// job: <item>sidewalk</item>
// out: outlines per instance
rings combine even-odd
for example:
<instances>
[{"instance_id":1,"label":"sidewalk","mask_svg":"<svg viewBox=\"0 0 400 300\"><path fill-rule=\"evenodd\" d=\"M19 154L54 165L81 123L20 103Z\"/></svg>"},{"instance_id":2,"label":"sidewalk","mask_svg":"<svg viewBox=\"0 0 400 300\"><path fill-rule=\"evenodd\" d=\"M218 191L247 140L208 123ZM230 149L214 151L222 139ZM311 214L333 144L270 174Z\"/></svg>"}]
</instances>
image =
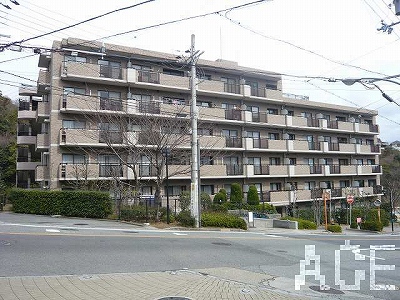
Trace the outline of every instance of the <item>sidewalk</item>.
<instances>
[{"instance_id":1,"label":"sidewalk","mask_svg":"<svg viewBox=\"0 0 400 300\"><path fill-rule=\"evenodd\" d=\"M373 299L365 295L348 292L343 295L331 295L311 290L308 286L299 291L294 291L294 282L280 281L269 275L232 268L213 268L215 269L191 270L181 270L161 272L145 272L139 273L82 275L11 277L0 277L0 299L5 300L62 300L104 300L108 299L151 300L159 299L182 300L189 299L203 300L217 299L215 300L248 299L255 300L259 299L284 300L316 299L323 297L327 299Z\"/></svg>"}]
</instances>

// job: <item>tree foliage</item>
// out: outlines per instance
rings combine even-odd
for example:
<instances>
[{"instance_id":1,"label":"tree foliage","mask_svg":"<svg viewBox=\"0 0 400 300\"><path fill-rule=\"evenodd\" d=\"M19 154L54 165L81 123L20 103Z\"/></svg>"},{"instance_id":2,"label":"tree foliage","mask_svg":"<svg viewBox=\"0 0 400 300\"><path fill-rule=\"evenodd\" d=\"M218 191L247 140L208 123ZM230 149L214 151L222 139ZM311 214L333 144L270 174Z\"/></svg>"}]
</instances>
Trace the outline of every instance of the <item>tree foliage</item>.
<instances>
[{"instance_id":1,"label":"tree foliage","mask_svg":"<svg viewBox=\"0 0 400 300\"><path fill-rule=\"evenodd\" d=\"M227 193L225 189L220 189L220 191L214 196L213 203L216 204L222 204L227 202Z\"/></svg>"},{"instance_id":2,"label":"tree foliage","mask_svg":"<svg viewBox=\"0 0 400 300\"><path fill-rule=\"evenodd\" d=\"M242 188L241 187L239 183L234 183L231 185L231 189L230 202L233 204L242 204L243 198Z\"/></svg>"},{"instance_id":3,"label":"tree foliage","mask_svg":"<svg viewBox=\"0 0 400 300\"><path fill-rule=\"evenodd\" d=\"M0 124L0 192L4 191L7 188L13 186L15 182L16 168L16 134L17 112L17 108L15 104L8 98L0 96L0 109L1 113Z\"/></svg>"},{"instance_id":4,"label":"tree foliage","mask_svg":"<svg viewBox=\"0 0 400 300\"><path fill-rule=\"evenodd\" d=\"M259 197L258 192L256 186L252 185L249 188L247 196L247 204L252 205L258 205L259 203Z\"/></svg>"}]
</instances>

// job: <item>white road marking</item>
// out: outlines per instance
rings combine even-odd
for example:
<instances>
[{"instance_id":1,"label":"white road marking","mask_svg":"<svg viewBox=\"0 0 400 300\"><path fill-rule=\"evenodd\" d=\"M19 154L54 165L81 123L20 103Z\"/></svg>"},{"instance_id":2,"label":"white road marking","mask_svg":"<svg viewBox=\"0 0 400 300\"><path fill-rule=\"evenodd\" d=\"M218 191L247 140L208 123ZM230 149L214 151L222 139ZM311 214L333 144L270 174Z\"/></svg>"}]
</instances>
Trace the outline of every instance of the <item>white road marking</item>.
<instances>
[{"instance_id":1,"label":"white road marking","mask_svg":"<svg viewBox=\"0 0 400 300\"><path fill-rule=\"evenodd\" d=\"M58 233L61 231L57 229L46 229L46 232L54 233Z\"/></svg>"},{"instance_id":2,"label":"white road marking","mask_svg":"<svg viewBox=\"0 0 400 300\"><path fill-rule=\"evenodd\" d=\"M184 233L173 232L174 235L181 236L185 236L188 234Z\"/></svg>"}]
</instances>

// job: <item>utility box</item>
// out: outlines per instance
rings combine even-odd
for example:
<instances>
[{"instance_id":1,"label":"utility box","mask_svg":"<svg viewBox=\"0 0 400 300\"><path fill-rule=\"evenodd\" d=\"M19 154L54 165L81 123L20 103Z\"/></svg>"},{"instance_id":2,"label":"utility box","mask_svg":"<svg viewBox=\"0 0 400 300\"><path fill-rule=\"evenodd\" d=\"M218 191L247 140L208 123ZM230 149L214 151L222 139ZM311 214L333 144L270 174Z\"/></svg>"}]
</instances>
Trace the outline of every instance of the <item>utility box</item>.
<instances>
[{"instance_id":1,"label":"utility box","mask_svg":"<svg viewBox=\"0 0 400 300\"><path fill-rule=\"evenodd\" d=\"M400 15L400 0L394 0L393 3L395 7L395 13L396 15Z\"/></svg>"}]
</instances>

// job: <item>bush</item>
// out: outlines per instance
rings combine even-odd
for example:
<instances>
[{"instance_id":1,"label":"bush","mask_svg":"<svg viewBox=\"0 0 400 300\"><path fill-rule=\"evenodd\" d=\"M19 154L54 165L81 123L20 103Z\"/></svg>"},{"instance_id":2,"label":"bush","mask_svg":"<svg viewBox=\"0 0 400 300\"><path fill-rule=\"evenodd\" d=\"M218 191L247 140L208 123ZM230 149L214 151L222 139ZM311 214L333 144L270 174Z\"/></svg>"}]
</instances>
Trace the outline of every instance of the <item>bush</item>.
<instances>
[{"instance_id":1,"label":"bush","mask_svg":"<svg viewBox=\"0 0 400 300\"><path fill-rule=\"evenodd\" d=\"M252 205L259 205L259 197L258 192L256 186L252 185L249 188L247 196L247 204Z\"/></svg>"},{"instance_id":2,"label":"bush","mask_svg":"<svg viewBox=\"0 0 400 300\"><path fill-rule=\"evenodd\" d=\"M194 227L195 223L195 218L192 217L190 211L182 211L176 216L176 220L180 225L188 227Z\"/></svg>"},{"instance_id":3,"label":"bush","mask_svg":"<svg viewBox=\"0 0 400 300\"><path fill-rule=\"evenodd\" d=\"M364 230L378 231L382 231L383 227L382 223L378 221L365 221L360 224L360 228Z\"/></svg>"},{"instance_id":4,"label":"bush","mask_svg":"<svg viewBox=\"0 0 400 300\"><path fill-rule=\"evenodd\" d=\"M218 212L227 212L228 210L225 205L219 204L212 204L210 208L211 211Z\"/></svg>"},{"instance_id":5,"label":"bush","mask_svg":"<svg viewBox=\"0 0 400 300\"><path fill-rule=\"evenodd\" d=\"M336 224L329 224L327 228L328 231L333 232L340 232L341 234L342 230L342 227L340 225Z\"/></svg>"},{"instance_id":6,"label":"bush","mask_svg":"<svg viewBox=\"0 0 400 300\"><path fill-rule=\"evenodd\" d=\"M171 223L175 222L175 218L173 213L171 213L171 210L169 215L170 223ZM166 223L167 221L167 215L166 213L162 215L160 219L161 221Z\"/></svg>"},{"instance_id":7,"label":"bush","mask_svg":"<svg viewBox=\"0 0 400 300\"><path fill-rule=\"evenodd\" d=\"M201 192L200 197L201 205L201 209L204 210L202 211L209 210L212 204L211 197L205 192Z\"/></svg>"},{"instance_id":8,"label":"bush","mask_svg":"<svg viewBox=\"0 0 400 300\"><path fill-rule=\"evenodd\" d=\"M182 191L180 195L179 196L179 205L181 210L184 211L188 211L190 208L191 196L189 191Z\"/></svg>"},{"instance_id":9,"label":"bush","mask_svg":"<svg viewBox=\"0 0 400 300\"><path fill-rule=\"evenodd\" d=\"M33 190L13 189L10 193L9 198L13 205L13 211L19 213L23 213L45 215L58 215L78 217L99 218L104 218L112 213L112 204L110 196L108 193L96 191L53 191Z\"/></svg>"},{"instance_id":10,"label":"bush","mask_svg":"<svg viewBox=\"0 0 400 300\"><path fill-rule=\"evenodd\" d=\"M222 204L227 202L227 194L225 189L221 189L214 197L213 202L215 204Z\"/></svg>"},{"instance_id":11,"label":"bush","mask_svg":"<svg viewBox=\"0 0 400 300\"><path fill-rule=\"evenodd\" d=\"M317 227L316 223L313 222L308 220L300 219L292 217L284 217L280 219L283 220L298 221L298 229L317 229Z\"/></svg>"},{"instance_id":12,"label":"bush","mask_svg":"<svg viewBox=\"0 0 400 300\"><path fill-rule=\"evenodd\" d=\"M241 205L243 200L243 195L241 186L237 183L233 183L231 186L230 202L233 204L237 205Z\"/></svg>"},{"instance_id":13,"label":"bush","mask_svg":"<svg viewBox=\"0 0 400 300\"><path fill-rule=\"evenodd\" d=\"M245 230L247 230L247 223L241 218L233 215L220 213L203 213L201 217L201 220L202 226L207 227L214 227L235 228L239 228Z\"/></svg>"}]
</instances>

